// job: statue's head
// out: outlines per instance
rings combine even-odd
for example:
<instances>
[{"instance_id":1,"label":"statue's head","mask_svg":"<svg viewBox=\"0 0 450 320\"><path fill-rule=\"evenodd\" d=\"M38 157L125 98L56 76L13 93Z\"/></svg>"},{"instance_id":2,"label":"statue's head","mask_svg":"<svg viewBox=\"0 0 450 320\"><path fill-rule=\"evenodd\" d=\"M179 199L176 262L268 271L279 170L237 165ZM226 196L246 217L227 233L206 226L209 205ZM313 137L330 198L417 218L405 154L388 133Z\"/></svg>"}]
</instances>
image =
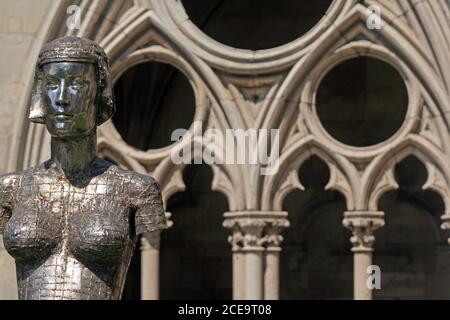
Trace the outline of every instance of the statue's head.
<instances>
[{"instance_id":1,"label":"statue's head","mask_svg":"<svg viewBox=\"0 0 450 320\"><path fill-rule=\"evenodd\" d=\"M111 81L109 71L108 59L103 49L96 43L87 39L76 37L63 37L50 42L42 48L37 62L29 117L31 121L45 124L50 134L57 137L75 137L89 134L98 126L110 118L114 112L114 102Z\"/></svg>"}]
</instances>

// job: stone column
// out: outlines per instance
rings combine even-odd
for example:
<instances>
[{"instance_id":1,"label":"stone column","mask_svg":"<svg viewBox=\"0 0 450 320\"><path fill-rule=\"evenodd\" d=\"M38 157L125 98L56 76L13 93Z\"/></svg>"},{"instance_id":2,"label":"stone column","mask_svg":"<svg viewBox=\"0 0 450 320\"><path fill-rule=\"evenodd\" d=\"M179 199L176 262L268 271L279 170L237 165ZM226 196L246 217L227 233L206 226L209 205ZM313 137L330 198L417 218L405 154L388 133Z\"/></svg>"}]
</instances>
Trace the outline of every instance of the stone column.
<instances>
[{"instance_id":1,"label":"stone column","mask_svg":"<svg viewBox=\"0 0 450 320\"><path fill-rule=\"evenodd\" d=\"M244 281L245 277L244 276L245 263L244 258L245 258L242 250L242 246L243 236L238 226L230 222L232 221L228 221L223 225L230 228L232 233L228 238L228 242L232 245L232 277L233 299L236 300L240 300L244 299L244 288L245 290Z\"/></svg>"},{"instance_id":2,"label":"stone column","mask_svg":"<svg viewBox=\"0 0 450 320\"><path fill-rule=\"evenodd\" d=\"M253 220L255 221L248 221L248 224L243 223L241 226L245 231L242 250L244 254L244 263L245 267L244 280L245 286L244 295L244 299L249 300L263 300L264 285L263 281L264 263L264 251L262 235L264 225L264 221Z\"/></svg>"},{"instance_id":3,"label":"stone column","mask_svg":"<svg viewBox=\"0 0 450 320\"><path fill-rule=\"evenodd\" d=\"M275 232L279 224L274 221L280 218L278 212L245 211L243 212L229 212L224 214L225 219L224 223L224 227L231 229L232 233L229 240L233 248L233 299L244 299L261 300L265 298L265 278L268 281L273 278L274 284L269 286L269 291L276 291L272 295L278 291L278 254L279 250L276 249ZM266 271L267 243L272 243L269 260L270 268ZM268 234L264 233L269 225L272 231ZM283 216L288 213L282 213Z\"/></svg>"},{"instance_id":4,"label":"stone column","mask_svg":"<svg viewBox=\"0 0 450 320\"><path fill-rule=\"evenodd\" d=\"M287 219L287 212L279 212L280 217L268 223L266 227L266 234L265 238L266 246L265 269L264 276L264 300L279 300L279 257L281 250L281 243L283 239L281 233L283 229L289 226L289 222Z\"/></svg>"},{"instance_id":5,"label":"stone column","mask_svg":"<svg viewBox=\"0 0 450 320\"><path fill-rule=\"evenodd\" d=\"M159 272L160 240L161 230L157 230L142 235L140 240L141 262L141 300L159 300ZM167 227L171 227L173 223L169 219L171 214L166 211Z\"/></svg>"},{"instance_id":6,"label":"stone column","mask_svg":"<svg viewBox=\"0 0 450 320\"><path fill-rule=\"evenodd\" d=\"M349 211L344 213L343 225L352 231L353 235L350 240L353 245L352 250L354 258L354 300L372 300L373 294L372 289L368 287L367 282L368 277L367 270L372 263L373 244L375 240L374 231L384 225L384 213L379 211Z\"/></svg>"},{"instance_id":7,"label":"stone column","mask_svg":"<svg viewBox=\"0 0 450 320\"><path fill-rule=\"evenodd\" d=\"M159 260L160 238L160 229L152 232L146 233L141 236L141 244L140 248L141 252L141 300L159 300Z\"/></svg>"},{"instance_id":8,"label":"stone column","mask_svg":"<svg viewBox=\"0 0 450 320\"><path fill-rule=\"evenodd\" d=\"M242 299L263 300L263 268L264 264L263 255L264 251L262 233L265 223L259 219L254 219L246 212L232 212L224 214L225 220L223 226L232 230L232 234L229 238L233 248L233 299Z\"/></svg>"}]
</instances>

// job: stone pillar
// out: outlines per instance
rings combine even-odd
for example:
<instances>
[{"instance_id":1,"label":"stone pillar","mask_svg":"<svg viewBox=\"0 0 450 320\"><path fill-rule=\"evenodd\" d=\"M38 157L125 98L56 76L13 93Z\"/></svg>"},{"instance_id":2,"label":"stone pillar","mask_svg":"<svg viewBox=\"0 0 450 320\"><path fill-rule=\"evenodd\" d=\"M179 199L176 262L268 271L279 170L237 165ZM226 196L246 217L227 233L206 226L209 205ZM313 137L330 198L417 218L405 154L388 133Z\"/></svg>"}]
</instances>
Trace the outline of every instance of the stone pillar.
<instances>
[{"instance_id":1,"label":"stone pillar","mask_svg":"<svg viewBox=\"0 0 450 320\"><path fill-rule=\"evenodd\" d=\"M261 300L266 298L273 299L278 299L279 276L278 271L279 267L279 255L281 239L279 232L282 227L290 225L286 220L287 212L245 211L243 212L229 212L224 214L225 219L224 226L232 230L232 234L229 239L233 249L233 299L244 299Z\"/></svg>"},{"instance_id":2,"label":"stone pillar","mask_svg":"<svg viewBox=\"0 0 450 320\"><path fill-rule=\"evenodd\" d=\"M161 230L157 230L142 235L140 240L141 262L141 300L159 300L159 260L160 240ZM171 214L166 211L167 227L171 227L173 223L169 219Z\"/></svg>"},{"instance_id":3,"label":"stone pillar","mask_svg":"<svg viewBox=\"0 0 450 320\"><path fill-rule=\"evenodd\" d=\"M264 252L265 250L263 246L262 232L264 227L264 222L254 220L256 221L248 221L251 223L242 225L245 233L242 250L244 254L244 266L245 264L244 281L245 286L244 293L244 299L249 300L263 300L264 285L263 281L264 263Z\"/></svg>"},{"instance_id":4,"label":"stone pillar","mask_svg":"<svg viewBox=\"0 0 450 320\"><path fill-rule=\"evenodd\" d=\"M141 244L140 248L141 252L141 300L159 300L159 260L160 238L160 229L152 232L146 233L141 236Z\"/></svg>"},{"instance_id":5,"label":"stone pillar","mask_svg":"<svg viewBox=\"0 0 450 320\"><path fill-rule=\"evenodd\" d=\"M244 285L245 257L242 248L241 244L243 240L243 236L238 227L234 226L230 226L232 229L232 235L228 236L228 240L232 247L232 254L233 258L232 265L232 272L233 300L240 300L244 299L244 291L245 287Z\"/></svg>"},{"instance_id":6,"label":"stone pillar","mask_svg":"<svg viewBox=\"0 0 450 320\"><path fill-rule=\"evenodd\" d=\"M287 219L287 212L278 212L276 216L269 220L266 225L265 232L265 239L266 249L265 262L264 285L264 300L279 300L279 258L281 250L281 245L283 238L281 235L282 229L289 227L289 222Z\"/></svg>"},{"instance_id":7,"label":"stone pillar","mask_svg":"<svg viewBox=\"0 0 450 320\"><path fill-rule=\"evenodd\" d=\"M367 270L372 263L373 244L375 240L374 231L384 225L384 213L379 211L349 211L344 213L343 225L352 231L353 235L350 240L353 245L352 250L354 258L354 300L372 300L373 294L372 289L368 287L367 282L368 277Z\"/></svg>"}]
</instances>

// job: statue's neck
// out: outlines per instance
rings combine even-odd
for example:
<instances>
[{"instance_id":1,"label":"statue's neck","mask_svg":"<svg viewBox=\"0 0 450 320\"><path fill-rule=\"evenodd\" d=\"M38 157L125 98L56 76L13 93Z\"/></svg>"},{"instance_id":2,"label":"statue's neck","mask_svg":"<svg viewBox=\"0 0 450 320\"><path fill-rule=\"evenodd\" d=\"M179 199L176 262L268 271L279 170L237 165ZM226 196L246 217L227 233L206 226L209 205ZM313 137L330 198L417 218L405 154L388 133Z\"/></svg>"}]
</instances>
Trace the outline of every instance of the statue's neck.
<instances>
[{"instance_id":1,"label":"statue's neck","mask_svg":"<svg viewBox=\"0 0 450 320\"><path fill-rule=\"evenodd\" d=\"M97 152L97 139L95 128L91 134L79 137L62 138L56 137L52 137L51 142L51 159L53 163L58 169L62 170L67 177L82 174L86 172L96 158Z\"/></svg>"}]
</instances>

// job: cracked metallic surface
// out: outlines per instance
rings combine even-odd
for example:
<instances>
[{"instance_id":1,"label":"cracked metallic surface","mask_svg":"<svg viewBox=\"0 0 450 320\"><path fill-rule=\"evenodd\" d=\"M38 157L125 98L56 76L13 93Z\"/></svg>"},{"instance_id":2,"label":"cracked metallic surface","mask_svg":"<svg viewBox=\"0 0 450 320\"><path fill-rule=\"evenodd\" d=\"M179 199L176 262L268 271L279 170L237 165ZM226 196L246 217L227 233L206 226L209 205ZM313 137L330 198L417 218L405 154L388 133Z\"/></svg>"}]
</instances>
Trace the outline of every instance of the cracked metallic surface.
<instances>
[{"instance_id":1,"label":"cracked metallic surface","mask_svg":"<svg viewBox=\"0 0 450 320\"><path fill-rule=\"evenodd\" d=\"M44 49L45 64L52 64L44 70L38 61L39 82L54 70L60 77L61 83L53 78L52 86L36 85L34 92L38 98L47 95L44 103L37 100L30 118L39 113L39 122L45 122L52 136L52 155L50 160L27 170L2 176L0 182L0 228L7 251L15 258L16 264L19 299L45 300L120 299L128 268L139 234L165 228L166 224L159 185L153 178L123 169L96 156L96 128L90 129L78 124L93 121L98 124L104 121L106 113L110 118L113 109L101 102L94 105L88 95L93 92L110 102L110 83L103 83L106 74L100 75L99 68L103 68L101 72L108 72L107 68L99 66L95 59L85 60L92 56L103 61L103 66L107 66L107 60L101 48L91 41L72 37L66 37L55 41ZM95 80L75 85L65 84L74 75L79 78ZM51 115L56 109L64 113L62 120ZM80 63L94 64L96 69L95 77L91 67L80 67ZM86 111L95 106L99 109L96 113ZM71 122L76 110L78 122ZM93 50L84 50L85 46L89 46ZM92 90L91 84L98 90Z\"/></svg>"}]
</instances>

